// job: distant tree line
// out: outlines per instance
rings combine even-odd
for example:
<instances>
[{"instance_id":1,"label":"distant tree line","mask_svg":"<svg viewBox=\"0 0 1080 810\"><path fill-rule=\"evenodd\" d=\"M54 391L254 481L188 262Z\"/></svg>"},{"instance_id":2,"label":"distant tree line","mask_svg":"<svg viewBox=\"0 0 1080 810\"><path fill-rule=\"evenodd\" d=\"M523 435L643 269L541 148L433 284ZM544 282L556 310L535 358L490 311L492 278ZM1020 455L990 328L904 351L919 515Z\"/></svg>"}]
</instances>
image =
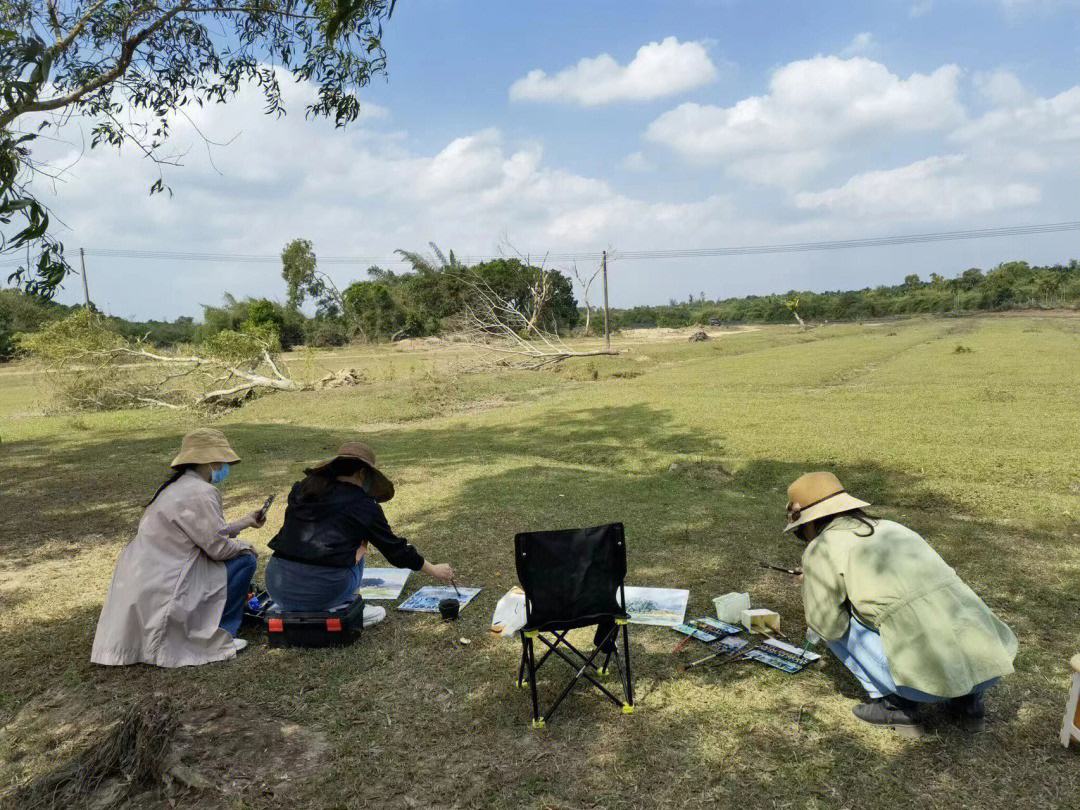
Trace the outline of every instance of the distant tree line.
<instances>
[{"instance_id":1,"label":"distant tree line","mask_svg":"<svg viewBox=\"0 0 1080 810\"><path fill-rule=\"evenodd\" d=\"M139 321L103 315L111 331L161 347L204 343L222 331L274 336L277 347L286 350L302 345L321 347L341 345L354 341L377 342L435 335L452 330L478 289L488 290L512 305L534 300L534 289L543 287L543 304L534 314L552 332L569 333L578 325L580 314L570 278L559 272L540 268L519 259L498 259L470 266L460 265L451 251L448 256L432 244L433 256L407 251L398 251L413 268L408 272L396 272L377 267L367 269L367 279L358 280L339 290L330 277L320 270L310 241L298 239L287 244L282 253L282 273L286 286L285 302L253 297L239 299L226 292L220 305L203 305L201 322L187 315L172 321ZM16 289L0 290L0 359L9 359L17 350L16 334L35 332L77 310Z\"/></svg>"},{"instance_id":2,"label":"distant tree line","mask_svg":"<svg viewBox=\"0 0 1080 810\"><path fill-rule=\"evenodd\" d=\"M933 272L926 281L915 274L906 275L903 284L850 291L817 292L793 290L783 294L711 300L702 294L659 306L642 306L612 311L611 319L617 328L648 327L683 327L711 323L793 323L791 302L797 300L797 312L806 321L839 321L919 314L938 314L1017 309L1080 307L1080 262L1074 260L1064 265L1032 266L1022 261L1006 262L986 272L973 267L950 279Z\"/></svg>"},{"instance_id":3,"label":"distant tree line","mask_svg":"<svg viewBox=\"0 0 1080 810\"><path fill-rule=\"evenodd\" d=\"M171 321L137 321L111 316L107 319L117 333L163 347L203 343L224 331L273 334L283 350L302 345L320 347L343 345L351 341L377 342L441 334L454 328L477 285L484 285L514 304L529 299L535 286L545 279L550 287L539 315L546 327L567 334L584 322L584 309L579 308L570 279L558 271L544 270L519 259L499 259L467 267L432 245L433 255L398 251L412 269L404 273L375 267L340 291L319 268L310 242L294 239L282 252L286 297L284 302L263 298L238 299L226 292L221 305L203 305L201 321L186 315ZM926 281L911 273L900 285L831 292L791 291L784 294L710 300L703 293L663 305L611 310L612 327L681 327L714 323L792 323L791 302L796 299L799 316L808 321L838 321L918 314L939 314L1031 308L1080 308L1080 262L1034 267L1023 261L1006 262L986 272L973 267L950 279L934 273ZM17 350L16 334L31 333L79 308L61 305L15 289L0 290L0 359L9 359ZM600 329L600 318L592 319L591 331Z\"/></svg>"}]
</instances>

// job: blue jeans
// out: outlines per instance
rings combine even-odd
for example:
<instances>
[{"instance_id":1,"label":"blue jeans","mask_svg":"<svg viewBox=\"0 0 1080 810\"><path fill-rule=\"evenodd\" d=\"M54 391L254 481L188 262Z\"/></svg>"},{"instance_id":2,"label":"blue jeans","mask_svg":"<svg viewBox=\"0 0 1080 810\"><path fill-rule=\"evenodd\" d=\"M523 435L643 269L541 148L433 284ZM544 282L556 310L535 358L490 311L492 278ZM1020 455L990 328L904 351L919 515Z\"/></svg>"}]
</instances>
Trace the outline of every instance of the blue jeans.
<instances>
[{"instance_id":1,"label":"blue jeans","mask_svg":"<svg viewBox=\"0 0 1080 810\"><path fill-rule=\"evenodd\" d=\"M274 610L285 612L315 612L328 610L353 600L362 582L365 562L364 558L350 568L336 568L306 564L280 558L272 557L266 568L266 586L274 605Z\"/></svg>"},{"instance_id":2,"label":"blue jeans","mask_svg":"<svg viewBox=\"0 0 1080 810\"><path fill-rule=\"evenodd\" d=\"M897 685L893 678L880 635L852 617L847 633L839 640L827 642L829 650L855 675L872 700L888 695L897 695L908 700L923 703L937 703L950 699L934 695L909 687ZM971 693L981 693L995 684L999 679L995 678L975 686Z\"/></svg>"},{"instance_id":3,"label":"blue jeans","mask_svg":"<svg viewBox=\"0 0 1080 810\"><path fill-rule=\"evenodd\" d=\"M248 553L243 553L236 557L225 561L227 580L227 590L226 601L221 620L220 627L235 637L238 633L242 622L244 607L248 597L251 581L257 566L257 559L255 555Z\"/></svg>"}]
</instances>

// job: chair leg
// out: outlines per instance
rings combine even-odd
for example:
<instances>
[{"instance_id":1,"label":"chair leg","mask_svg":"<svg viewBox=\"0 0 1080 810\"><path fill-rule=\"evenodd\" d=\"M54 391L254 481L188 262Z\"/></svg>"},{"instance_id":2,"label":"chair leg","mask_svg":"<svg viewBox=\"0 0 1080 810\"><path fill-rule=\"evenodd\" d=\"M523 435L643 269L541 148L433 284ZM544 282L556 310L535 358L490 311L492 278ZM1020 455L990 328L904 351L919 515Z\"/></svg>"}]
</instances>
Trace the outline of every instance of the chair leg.
<instances>
[{"instance_id":1,"label":"chair leg","mask_svg":"<svg viewBox=\"0 0 1080 810\"><path fill-rule=\"evenodd\" d=\"M602 666L598 670L599 675L606 676L610 673L610 663L614 654L617 662L617 648L612 652L610 651L606 653Z\"/></svg>"},{"instance_id":2,"label":"chair leg","mask_svg":"<svg viewBox=\"0 0 1080 810\"><path fill-rule=\"evenodd\" d=\"M532 728L544 728L544 721L540 714L536 680L535 659L533 638L522 633L525 656L525 662L528 672L528 681L530 690L533 714L532 723Z\"/></svg>"},{"instance_id":3,"label":"chair leg","mask_svg":"<svg viewBox=\"0 0 1080 810\"><path fill-rule=\"evenodd\" d=\"M624 712L629 713L633 712L634 702L633 683L630 652L628 634L628 624L622 624L621 628L623 640L625 671L624 689L626 697L626 706L624 706Z\"/></svg>"}]
</instances>

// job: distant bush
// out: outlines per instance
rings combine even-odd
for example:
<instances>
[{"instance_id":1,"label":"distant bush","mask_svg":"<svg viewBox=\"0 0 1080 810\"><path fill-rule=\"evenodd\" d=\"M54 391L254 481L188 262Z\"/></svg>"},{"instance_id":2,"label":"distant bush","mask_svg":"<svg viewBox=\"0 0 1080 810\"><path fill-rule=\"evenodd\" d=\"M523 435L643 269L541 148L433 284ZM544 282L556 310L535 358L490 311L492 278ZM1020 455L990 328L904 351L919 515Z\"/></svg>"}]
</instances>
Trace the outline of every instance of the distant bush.
<instances>
[{"instance_id":1,"label":"distant bush","mask_svg":"<svg viewBox=\"0 0 1080 810\"><path fill-rule=\"evenodd\" d=\"M324 348L342 346L348 342L347 328L342 320L338 318L317 317L308 320L304 325L304 342L306 346L316 348Z\"/></svg>"},{"instance_id":2,"label":"distant bush","mask_svg":"<svg viewBox=\"0 0 1080 810\"><path fill-rule=\"evenodd\" d=\"M0 293L0 361L10 360L18 351L18 343L15 336L21 333L34 333L48 323L59 319L72 309L14 289L2 289Z\"/></svg>"},{"instance_id":3,"label":"distant bush","mask_svg":"<svg viewBox=\"0 0 1080 810\"><path fill-rule=\"evenodd\" d=\"M0 312L0 361L4 361L10 359L15 353L16 346L14 338L14 333L11 328L8 316L4 313Z\"/></svg>"}]
</instances>

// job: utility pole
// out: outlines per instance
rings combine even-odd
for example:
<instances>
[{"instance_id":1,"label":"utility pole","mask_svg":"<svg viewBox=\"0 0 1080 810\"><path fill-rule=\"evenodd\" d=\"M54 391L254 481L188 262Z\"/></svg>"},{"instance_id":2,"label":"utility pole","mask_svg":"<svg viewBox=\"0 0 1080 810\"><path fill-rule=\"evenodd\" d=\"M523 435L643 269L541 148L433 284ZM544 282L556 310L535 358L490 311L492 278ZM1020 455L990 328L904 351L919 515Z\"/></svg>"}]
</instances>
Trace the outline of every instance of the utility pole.
<instances>
[{"instance_id":1,"label":"utility pole","mask_svg":"<svg viewBox=\"0 0 1080 810\"><path fill-rule=\"evenodd\" d=\"M88 310L91 305L88 289L88 285L85 260L85 252L84 248L80 247L81 274L84 293L85 306Z\"/></svg>"},{"instance_id":2,"label":"utility pole","mask_svg":"<svg viewBox=\"0 0 1080 810\"><path fill-rule=\"evenodd\" d=\"M604 320L603 319L605 351L610 351L611 347L610 339L609 316L608 287L607 264L607 250L602 251L602 268Z\"/></svg>"}]
</instances>

